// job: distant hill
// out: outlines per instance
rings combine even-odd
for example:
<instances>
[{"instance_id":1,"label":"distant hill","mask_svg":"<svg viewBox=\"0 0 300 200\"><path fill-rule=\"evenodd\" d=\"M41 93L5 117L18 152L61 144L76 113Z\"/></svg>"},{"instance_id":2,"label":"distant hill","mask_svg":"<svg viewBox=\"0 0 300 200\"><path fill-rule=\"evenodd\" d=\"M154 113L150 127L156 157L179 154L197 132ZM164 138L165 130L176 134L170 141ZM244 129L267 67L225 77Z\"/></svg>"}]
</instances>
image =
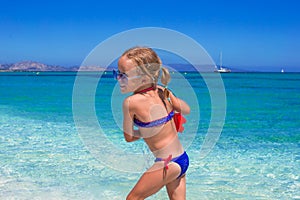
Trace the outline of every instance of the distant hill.
<instances>
[{"instance_id":1,"label":"distant hill","mask_svg":"<svg viewBox=\"0 0 300 200\"><path fill-rule=\"evenodd\" d=\"M79 69L79 67L81 71L103 71L104 69L103 67L95 66L83 66L80 68L79 66L70 67L66 67L50 65L44 64L39 62L31 61L24 61L20 62L12 64L0 64L0 72L15 72L38 71L78 71Z\"/></svg>"}]
</instances>

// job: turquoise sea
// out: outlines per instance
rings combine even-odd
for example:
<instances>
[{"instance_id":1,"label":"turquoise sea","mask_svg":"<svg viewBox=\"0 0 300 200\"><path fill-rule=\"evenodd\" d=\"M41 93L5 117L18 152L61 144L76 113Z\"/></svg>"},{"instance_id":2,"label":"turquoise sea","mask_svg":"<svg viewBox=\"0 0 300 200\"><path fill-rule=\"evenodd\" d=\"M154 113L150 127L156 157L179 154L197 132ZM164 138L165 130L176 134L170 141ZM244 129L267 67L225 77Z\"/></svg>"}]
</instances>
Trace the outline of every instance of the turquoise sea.
<instances>
[{"instance_id":1,"label":"turquoise sea","mask_svg":"<svg viewBox=\"0 0 300 200\"><path fill-rule=\"evenodd\" d=\"M93 98L92 107L104 133L101 137L90 127L85 135L77 131L84 127L78 127L74 120L74 82L77 77L75 72L42 72L38 74L30 72L3 73L0 76L0 199L86 199L115 200L124 199L141 175L141 171L125 171L136 163L119 154L120 150L144 155L146 162L153 162L142 142L128 144L124 141L122 133L118 125L122 96L117 91L117 86L110 72L103 75ZM300 73L230 73L221 75L225 90L226 98L220 100L226 107L225 123L219 139L208 155L202 158L198 155L210 123L212 106L211 95L206 84L198 73L188 73L173 77L170 87L179 96L191 104L191 108L200 112L193 112L199 119L189 116L185 132L180 136L190 157L190 166L187 172L187 200L213 199L300 199ZM92 73L80 74L88 82L97 81L97 76ZM164 189L150 199L168 199ZM82 96L75 106L83 105L90 99ZM189 83L193 92L179 83L183 78ZM110 142L95 143L99 137ZM194 94L198 103L190 99ZM87 122L90 120L89 116L84 116Z\"/></svg>"}]
</instances>

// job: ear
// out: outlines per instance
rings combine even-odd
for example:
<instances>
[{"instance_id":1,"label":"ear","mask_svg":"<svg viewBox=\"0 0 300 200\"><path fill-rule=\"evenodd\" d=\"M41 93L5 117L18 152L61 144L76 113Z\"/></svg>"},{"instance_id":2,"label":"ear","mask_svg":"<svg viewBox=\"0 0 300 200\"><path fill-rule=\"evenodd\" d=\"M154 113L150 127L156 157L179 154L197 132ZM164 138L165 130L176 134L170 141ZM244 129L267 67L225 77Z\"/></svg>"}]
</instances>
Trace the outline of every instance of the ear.
<instances>
[{"instance_id":1,"label":"ear","mask_svg":"<svg viewBox=\"0 0 300 200\"><path fill-rule=\"evenodd\" d=\"M144 74L141 78L141 82L142 84L146 84L151 83L151 80L149 76L145 75Z\"/></svg>"}]
</instances>

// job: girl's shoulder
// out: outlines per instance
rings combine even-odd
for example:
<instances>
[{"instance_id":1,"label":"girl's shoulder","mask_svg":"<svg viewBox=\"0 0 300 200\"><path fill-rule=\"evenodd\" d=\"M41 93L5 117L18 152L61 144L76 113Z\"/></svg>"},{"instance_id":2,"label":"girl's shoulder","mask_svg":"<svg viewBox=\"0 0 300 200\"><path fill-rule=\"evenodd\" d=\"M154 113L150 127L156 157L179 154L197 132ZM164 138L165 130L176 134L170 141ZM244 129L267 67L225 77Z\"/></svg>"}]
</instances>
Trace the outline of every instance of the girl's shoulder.
<instances>
[{"instance_id":1,"label":"girl's shoulder","mask_svg":"<svg viewBox=\"0 0 300 200\"><path fill-rule=\"evenodd\" d=\"M128 108L132 108L135 107L140 104L144 103L145 99L145 97L141 95L139 95L133 94L135 95L131 95L125 98L123 104L127 105Z\"/></svg>"}]
</instances>

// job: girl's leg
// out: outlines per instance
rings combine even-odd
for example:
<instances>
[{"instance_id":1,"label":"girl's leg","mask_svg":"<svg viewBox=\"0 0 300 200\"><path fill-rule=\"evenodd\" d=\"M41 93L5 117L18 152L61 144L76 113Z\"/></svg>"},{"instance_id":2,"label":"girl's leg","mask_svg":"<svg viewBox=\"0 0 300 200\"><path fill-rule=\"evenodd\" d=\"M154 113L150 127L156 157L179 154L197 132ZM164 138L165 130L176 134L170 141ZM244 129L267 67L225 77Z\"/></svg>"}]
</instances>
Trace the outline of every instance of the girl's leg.
<instances>
[{"instance_id":1,"label":"girl's leg","mask_svg":"<svg viewBox=\"0 0 300 200\"><path fill-rule=\"evenodd\" d=\"M171 182L166 185L167 190L169 197L170 200L185 200L186 198L186 178L184 174L183 176L178 179L177 178Z\"/></svg>"},{"instance_id":2,"label":"girl's leg","mask_svg":"<svg viewBox=\"0 0 300 200\"><path fill-rule=\"evenodd\" d=\"M164 173L163 162L157 162L146 172L143 174L135 186L132 190L127 197L127 200L142 200L156 193L157 192L164 186L176 179L180 173L180 168L178 164L172 163L169 164L169 169L167 170L165 176Z\"/></svg>"}]
</instances>

